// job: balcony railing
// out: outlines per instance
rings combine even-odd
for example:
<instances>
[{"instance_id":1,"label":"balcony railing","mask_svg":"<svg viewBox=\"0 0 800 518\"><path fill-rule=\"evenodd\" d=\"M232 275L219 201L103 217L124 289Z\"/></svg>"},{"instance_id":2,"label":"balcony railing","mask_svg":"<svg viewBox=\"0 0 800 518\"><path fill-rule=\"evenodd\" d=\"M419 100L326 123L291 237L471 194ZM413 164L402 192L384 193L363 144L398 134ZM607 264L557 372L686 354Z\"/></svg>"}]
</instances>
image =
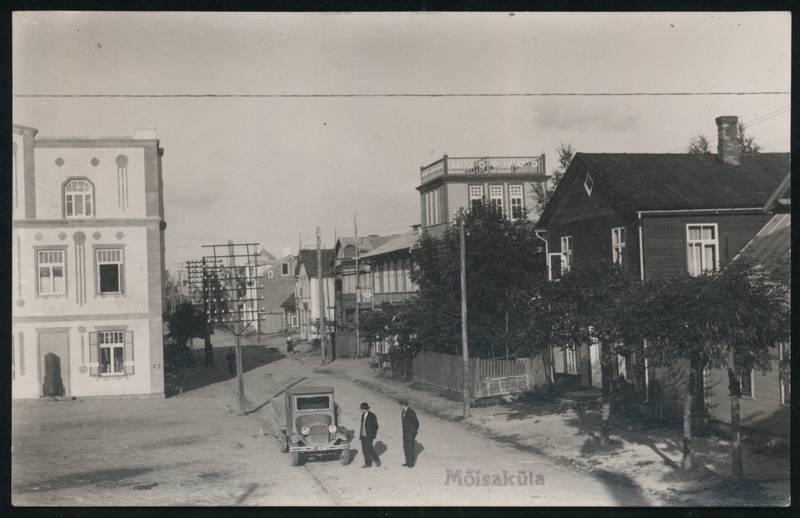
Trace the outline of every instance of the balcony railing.
<instances>
[{"instance_id":1,"label":"balcony railing","mask_svg":"<svg viewBox=\"0 0 800 518\"><path fill-rule=\"evenodd\" d=\"M450 157L446 156L426 166L420 168L421 183L426 183L442 176L451 175L506 175L510 174L531 175L545 175L545 154L538 156L500 157Z\"/></svg>"}]
</instances>

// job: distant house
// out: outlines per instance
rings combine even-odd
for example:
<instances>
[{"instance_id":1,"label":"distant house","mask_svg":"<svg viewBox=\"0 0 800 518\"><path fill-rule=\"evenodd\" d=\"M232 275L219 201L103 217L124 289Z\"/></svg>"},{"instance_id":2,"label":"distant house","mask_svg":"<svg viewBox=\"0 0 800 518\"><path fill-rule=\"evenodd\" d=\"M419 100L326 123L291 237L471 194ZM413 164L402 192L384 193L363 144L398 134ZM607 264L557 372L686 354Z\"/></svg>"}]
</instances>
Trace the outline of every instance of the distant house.
<instances>
[{"instance_id":1,"label":"distant house","mask_svg":"<svg viewBox=\"0 0 800 518\"><path fill-rule=\"evenodd\" d=\"M343 237L338 239L334 249L335 257L335 288L336 324L337 330L351 328L355 323L355 318L357 294L357 286L361 291L361 300L359 300L359 308L369 307L368 301L371 290L370 282L369 265L360 259L364 254L393 239L397 235L384 236L370 235L363 237ZM356 272L356 256L359 257L358 271L360 277L357 283Z\"/></svg>"},{"instance_id":2,"label":"distant house","mask_svg":"<svg viewBox=\"0 0 800 518\"><path fill-rule=\"evenodd\" d=\"M261 294L263 298L262 305L263 310L261 326L261 331L265 333L277 332L287 329L290 323L286 318L285 309L283 305L289 295L294 293L296 281L294 273L295 269L296 257L289 255L277 258L262 251L260 257L263 289Z\"/></svg>"},{"instance_id":3,"label":"distant house","mask_svg":"<svg viewBox=\"0 0 800 518\"><path fill-rule=\"evenodd\" d=\"M437 236L454 218L454 213L460 208L469 208L478 203L488 204L497 209L512 220L535 212L536 204L533 187L537 183L546 183L545 154L535 156L507 157L492 156L478 157L449 157L445 155L439 160L420 168L420 185L416 188L420 193L420 215L423 229Z\"/></svg>"},{"instance_id":4,"label":"distant house","mask_svg":"<svg viewBox=\"0 0 800 518\"><path fill-rule=\"evenodd\" d=\"M412 267L411 249L417 245L419 238L419 232L416 228L410 231L395 237L391 240L363 255L363 259L369 266L369 284L371 291L371 298L370 303L372 307L378 307L384 303L397 304L405 302L417 293L418 287L411 279L410 274Z\"/></svg>"},{"instance_id":5,"label":"distant house","mask_svg":"<svg viewBox=\"0 0 800 518\"><path fill-rule=\"evenodd\" d=\"M564 176L542 214L538 226L547 243L547 270L550 278L556 278L576 264L601 261L613 262L644 280L684 272L694 275L723 268L771 219L762 209L789 170L789 153L742 154L737 142L737 117L718 117L717 122L719 139L718 154L666 154L576 153ZM661 413L679 412L679 386L687 376L665 376L664 372L649 368L633 357L618 357L613 375L623 375L636 386L641 397L658 400ZM601 386L598 350L595 345L580 344L573 348L559 348L554 351L557 376L565 382Z\"/></svg>"},{"instance_id":6,"label":"distant house","mask_svg":"<svg viewBox=\"0 0 800 518\"><path fill-rule=\"evenodd\" d=\"M300 335L302 339L309 339L315 337L319 331L320 305L319 298L320 294L318 274L321 270L323 291L324 317L327 326L332 326L335 321L334 288L334 262L335 258L333 249L322 249L322 263L318 267L317 250L305 249L300 251L295 268L295 295L300 327Z\"/></svg>"},{"instance_id":7,"label":"distant house","mask_svg":"<svg viewBox=\"0 0 800 518\"><path fill-rule=\"evenodd\" d=\"M790 342L775 345L770 371L752 371L742 374L742 397L740 401L740 414L742 426L778 435L788 436L790 428L790 381L782 374L781 363L790 359ZM776 271L787 286L791 281L791 179L788 173L784 180L767 203L763 210L772 216L740 253L737 257L747 257L757 265L771 271ZM727 369L709 369L705 381L705 408L712 419L726 424L730 424L730 402Z\"/></svg>"},{"instance_id":8,"label":"distant house","mask_svg":"<svg viewBox=\"0 0 800 518\"><path fill-rule=\"evenodd\" d=\"M299 330L299 320L296 308L296 302L295 293L291 292L281 304L284 311L284 316L285 328L287 332L292 333Z\"/></svg>"}]
</instances>

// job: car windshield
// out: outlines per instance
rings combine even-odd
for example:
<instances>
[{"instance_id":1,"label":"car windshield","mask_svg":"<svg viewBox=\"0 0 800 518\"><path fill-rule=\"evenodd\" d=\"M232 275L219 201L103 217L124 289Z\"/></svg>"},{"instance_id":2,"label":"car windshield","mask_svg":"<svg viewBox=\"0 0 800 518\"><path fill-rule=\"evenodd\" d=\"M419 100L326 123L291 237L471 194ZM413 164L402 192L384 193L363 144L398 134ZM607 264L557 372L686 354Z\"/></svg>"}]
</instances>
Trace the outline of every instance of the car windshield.
<instances>
[{"instance_id":1,"label":"car windshield","mask_svg":"<svg viewBox=\"0 0 800 518\"><path fill-rule=\"evenodd\" d=\"M320 396L297 396L296 401L296 409L300 411L303 410L326 410L330 408L330 396L326 395Z\"/></svg>"}]
</instances>

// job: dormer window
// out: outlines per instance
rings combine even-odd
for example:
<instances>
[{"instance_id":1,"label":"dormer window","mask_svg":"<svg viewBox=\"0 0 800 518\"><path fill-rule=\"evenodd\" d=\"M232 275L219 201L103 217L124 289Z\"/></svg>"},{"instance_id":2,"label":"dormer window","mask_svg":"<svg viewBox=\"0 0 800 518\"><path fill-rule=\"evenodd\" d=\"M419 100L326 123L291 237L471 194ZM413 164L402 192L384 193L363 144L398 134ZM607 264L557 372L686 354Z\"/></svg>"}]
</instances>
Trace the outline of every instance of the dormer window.
<instances>
[{"instance_id":1,"label":"dormer window","mask_svg":"<svg viewBox=\"0 0 800 518\"><path fill-rule=\"evenodd\" d=\"M90 217L94 215L94 186L88 179L70 179L64 185L64 211L65 217Z\"/></svg>"},{"instance_id":2,"label":"dormer window","mask_svg":"<svg viewBox=\"0 0 800 518\"><path fill-rule=\"evenodd\" d=\"M588 173L587 172L584 183L584 187L586 191L588 196L591 196L593 188L593 180L590 174Z\"/></svg>"}]
</instances>

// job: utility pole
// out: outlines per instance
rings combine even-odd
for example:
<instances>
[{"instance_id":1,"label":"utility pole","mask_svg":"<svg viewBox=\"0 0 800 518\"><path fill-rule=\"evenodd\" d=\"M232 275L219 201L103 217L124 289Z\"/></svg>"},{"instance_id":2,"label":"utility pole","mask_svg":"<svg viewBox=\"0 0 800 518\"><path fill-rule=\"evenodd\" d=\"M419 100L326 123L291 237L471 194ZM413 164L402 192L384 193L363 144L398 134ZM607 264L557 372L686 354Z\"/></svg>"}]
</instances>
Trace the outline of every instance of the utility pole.
<instances>
[{"instance_id":1,"label":"utility pole","mask_svg":"<svg viewBox=\"0 0 800 518\"><path fill-rule=\"evenodd\" d=\"M358 237L357 216L357 210L354 215L354 231L356 243L355 268L356 272L356 299L355 316L356 338L356 358L360 357L360 339L359 316L359 304L361 296L359 260L360 246L360 242Z\"/></svg>"},{"instance_id":2,"label":"utility pole","mask_svg":"<svg viewBox=\"0 0 800 518\"><path fill-rule=\"evenodd\" d=\"M459 227L460 249L460 276L461 298L461 327L463 370L463 380L462 384L463 402L463 415L466 419L470 414L469 368L467 324L467 296L466 287L465 232L464 228L465 220L463 208L458 211L457 220Z\"/></svg>"},{"instance_id":3,"label":"utility pole","mask_svg":"<svg viewBox=\"0 0 800 518\"><path fill-rule=\"evenodd\" d=\"M324 291L322 269L321 231L319 227L316 228L317 250L317 263L318 285L319 309L319 330L321 349L321 363L325 365L327 353L326 348L325 325L325 308Z\"/></svg>"}]
</instances>

